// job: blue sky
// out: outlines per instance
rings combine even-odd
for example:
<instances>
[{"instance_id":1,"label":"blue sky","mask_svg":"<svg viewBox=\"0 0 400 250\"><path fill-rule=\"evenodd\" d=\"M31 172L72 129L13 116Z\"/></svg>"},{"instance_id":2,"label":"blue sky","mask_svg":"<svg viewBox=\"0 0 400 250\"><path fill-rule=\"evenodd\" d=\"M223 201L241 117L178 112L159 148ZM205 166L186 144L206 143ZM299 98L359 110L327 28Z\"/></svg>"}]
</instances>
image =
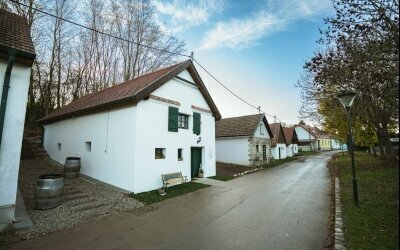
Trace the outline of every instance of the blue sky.
<instances>
[{"instance_id":1,"label":"blue sky","mask_svg":"<svg viewBox=\"0 0 400 250\"><path fill-rule=\"evenodd\" d=\"M315 42L320 38L319 29L324 28L323 18L333 14L333 8L330 0L243 0L198 0L194 1L176 0L152 0L158 13L158 22L165 31L176 37L185 41L188 52L193 51L196 59L219 80L237 94L255 106L261 106L262 110L269 114L277 116L279 120L288 124L298 123L298 113L300 105L300 90L294 87L301 74L304 61L311 57L319 45ZM248 106L233 96L195 65L224 118L257 113L255 109ZM270 122L274 121L272 117L267 117Z\"/></svg>"}]
</instances>

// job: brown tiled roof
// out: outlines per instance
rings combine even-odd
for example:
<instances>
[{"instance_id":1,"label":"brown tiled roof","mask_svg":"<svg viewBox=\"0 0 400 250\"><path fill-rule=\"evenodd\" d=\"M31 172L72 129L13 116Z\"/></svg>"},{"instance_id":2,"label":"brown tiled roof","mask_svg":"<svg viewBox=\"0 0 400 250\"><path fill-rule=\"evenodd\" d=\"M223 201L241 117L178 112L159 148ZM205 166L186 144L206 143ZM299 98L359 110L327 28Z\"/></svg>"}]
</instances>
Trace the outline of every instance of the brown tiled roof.
<instances>
[{"instance_id":1,"label":"brown tiled roof","mask_svg":"<svg viewBox=\"0 0 400 250\"><path fill-rule=\"evenodd\" d=\"M292 127L288 128L284 127L283 130L285 138L287 143L291 144L295 143L294 144L298 143L296 144L300 143L299 142L296 134L295 127Z\"/></svg>"},{"instance_id":2,"label":"brown tiled roof","mask_svg":"<svg viewBox=\"0 0 400 250\"><path fill-rule=\"evenodd\" d=\"M286 143L286 139L283 133L283 132L282 128L281 123L271 123L273 124L269 124L272 131L273 137L273 138L271 141L271 146L274 147L276 146L278 142L281 143Z\"/></svg>"},{"instance_id":3,"label":"brown tiled roof","mask_svg":"<svg viewBox=\"0 0 400 250\"><path fill-rule=\"evenodd\" d=\"M268 131L270 136L272 137L272 133L270 129L267 121L264 114L258 114L254 115L250 115L237 117L226 118L216 122L216 138L227 137L250 136L254 135L254 133L260 122L262 118L263 119Z\"/></svg>"},{"instance_id":4,"label":"brown tiled roof","mask_svg":"<svg viewBox=\"0 0 400 250\"><path fill-rule=\"evenodd\" d=\"M83 115L102 111L117 107L135 104L147 97L155 90L171 79L186 68L190 72L196 83L211 109L215 118L219 120L221 116L218 110L205 87L191 61L188 60L141 76L98 92L86 95L81 98L74 101L64 107L53 112L38 121L41 123L46 124L75 116Z\"/></svg>"},{"instance_id":5,"label":"brown tiled roof","mask_svg":"<svg viewBox=\"0 0 400 250\"><path fill-rule=\"evenodd\" d=\"M287 142L291 142L293 137L294 129L295 128L288 128L284 127L283 130L285 138Z\"/></svg>"},{"instance_id":6,"label":"brown tiled roof","mask_svg":"<svg viewBox=\"0 0 400 250\"><path fill-rule=\"evenodd\" d=\"M31 59L35 59L35 52L32 40L30 33L30 29L28 25L27 20L23 17L19 15L10 12L0 8L0 50L6 53L8 49L13 49L17 50L17 55L26 57Z\"/></svg>"}]
</instances>

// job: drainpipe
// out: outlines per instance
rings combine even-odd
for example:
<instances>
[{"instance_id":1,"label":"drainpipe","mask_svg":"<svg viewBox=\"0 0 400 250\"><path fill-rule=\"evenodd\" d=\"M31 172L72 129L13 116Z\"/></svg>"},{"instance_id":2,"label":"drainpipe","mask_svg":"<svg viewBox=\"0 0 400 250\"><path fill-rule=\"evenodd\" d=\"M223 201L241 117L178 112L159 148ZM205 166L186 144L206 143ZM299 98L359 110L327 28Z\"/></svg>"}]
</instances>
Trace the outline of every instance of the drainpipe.
<instances>
[{"instance_id":1,"label":"drainpipe","mask_svg":"<svg viewBox=\"0 0 400 250\"><path fill-rule=\"evenodd\" d=\"M1 96L0 117L0 150L1 148L1 144L4 126L5 115L6 111L6 107L8 95L8 91L10 87L10 81L12 69L15 61L15 56L16 52L13 50L9 50L8 53L8 62L6 70L5 75L3 86L2 96Z\"/></svg>"}]
</instances>

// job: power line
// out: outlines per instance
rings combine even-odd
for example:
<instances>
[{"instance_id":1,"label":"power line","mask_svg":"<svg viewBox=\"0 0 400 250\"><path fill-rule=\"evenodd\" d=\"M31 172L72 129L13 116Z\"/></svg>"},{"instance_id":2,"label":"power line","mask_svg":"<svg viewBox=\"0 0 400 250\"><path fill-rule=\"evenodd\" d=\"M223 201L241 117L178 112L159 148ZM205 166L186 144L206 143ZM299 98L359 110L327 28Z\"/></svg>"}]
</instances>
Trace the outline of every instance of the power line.
<instances>
[{"instance_id":1,"label":"power line","mask_svg":"<svg viewBox=\"0 0 400 250\"><path fill-rule=\"evenodd\" d=\"M151 46L135 42L131 40L127 39L114 35L88 27L79 23L64 18L53 14L36 8L14 0L8 0L14 3L30 8L41 13L52 17L66 22L102 35L108 36L115 39L130 43L150 49L171 54L189 58L199 65L202 69L218 83L229 92L234 96L246 104L255 109L262 112L266 115L273 118L281 122L275 115L271 115L265 112L258 107L250 103L242 98L231 90L225 85L216 78L195 59L193 57L193 52L189 55L158 48Z\"/></svg>"},{"instance_id":2,"label":"power line","mask_svg":"<svg viewBox=\"0 0 400 250\"><path fill-rule=\"evenodd\" d=\"M135 42L131 40L127 39L114 35L101 31L91 28L81 24L50 13L25 4L17 1L15 0L8 0L19 5L21 5L32 9L41 13L72 24L91 31L107 36L111 37L118 40L124 41L130 43L150 49L172 54L176 55L190 58L190 55L182 54L183 53L173 52L168 50L162 49L147 45Z\"/></svg>"},{"instance_id":3,"label":"power line","mask_svg":"<svg viewBox=\"0 0 400 250\"><path fill-rule=\"evenodd\" d=\"M271 115L265 112L258 107L250 103L242 98L231 90L225 85L220 81L213 75L203 66L195 59L193 57L193 61L198 65L211 77L225 89L237 98L246 104L255 109L262 112L266 115L275 119L276 119L281 122L275 115Z\"/></svg>"}]
</instances>

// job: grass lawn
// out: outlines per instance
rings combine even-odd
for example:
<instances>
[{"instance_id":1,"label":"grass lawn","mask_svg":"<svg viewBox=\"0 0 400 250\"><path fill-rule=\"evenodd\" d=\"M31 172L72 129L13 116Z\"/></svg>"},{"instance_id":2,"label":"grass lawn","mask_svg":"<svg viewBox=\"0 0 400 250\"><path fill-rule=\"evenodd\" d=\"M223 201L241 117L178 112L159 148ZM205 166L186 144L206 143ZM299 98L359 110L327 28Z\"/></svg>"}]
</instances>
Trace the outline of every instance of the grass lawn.
<instances>
[{"instance_id":1,"label":"grass lawn","mask_svg":"<svg viewBox=\"0 0 400 250\"><path fill-rule=\"evenodd\" d=\"M361 152L356 152L355 158L356 162L355 165L358 182L358 190L359 194L360 208L355 207L353 201L352 184L351 163L349 154L338 154L337 163L340 179L341 198L344 233L347 248L352 249L398 249L399 241L399 166L373 157L374 156Z\"/></svg>"},{"instance_id":2,"label":"grass lawn","mask_svg":"<svg viewBox=\"0 0 400 250\"><path fill-rule=\"evenodd\" d=\"M128 195L131 197L147 204L150 204L158 202L174 197L178 196L198 190L210 186L201 183L191 182L187 182L182 184L171 187L170 186L166 192L166 195L163 196L159 194L158 190L154 190L152 191Z\"/></svg>"},{"instance_id":3,"label":"grass lawn","mask_svg":"<svg viewBox=\"0 0 400 250\"><path fill-rule=\"evenodd\" d=\"M211 176L213 177L208 177L208 178L221 181L228 181L233 179L236 177L230 176Z\"/></svg>"}]
</instances>

